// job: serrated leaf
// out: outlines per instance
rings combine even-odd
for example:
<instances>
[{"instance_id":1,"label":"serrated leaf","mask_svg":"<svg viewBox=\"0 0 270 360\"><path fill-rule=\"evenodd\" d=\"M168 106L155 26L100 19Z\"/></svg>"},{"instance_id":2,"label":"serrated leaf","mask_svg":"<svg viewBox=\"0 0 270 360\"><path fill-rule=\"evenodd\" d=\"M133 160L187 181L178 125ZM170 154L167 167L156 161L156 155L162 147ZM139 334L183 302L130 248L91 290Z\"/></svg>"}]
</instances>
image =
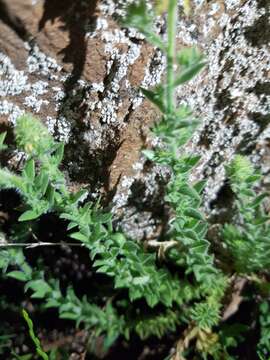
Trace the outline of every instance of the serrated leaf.
<instances>
[{"instance_id":1,"label":"serrated leaf","mask_svg":"<svg viewBox=\"0 0 270 360\"><path fill-rule=\"evenodd\" d=\"M124 235L120 233L114 233L116 234L112 234L112 238L116 243L119 247L120 248L126 243L126 239Z\"/></svg>"},{"instance_id":2,"label":"serrated leaf","mask_svg":"<svg viewBox=\"0 0 270 360\"><path fill-rule=\"evenodd\" d=\"M63 219L72 220L70 221L74 220L74 216L71 214L67 213L63 213L59 215L59 218Z\"/></svg>"},{"instance_id":3,"label":"serrated leaf","mask_svg":"<svg viewBox=\"0 0 270 360\"><path fill-rule=\"evenodd\" d=\"M243 189L240 189L241 194L244 195L248 196L249 197L255 197L256 195L256 194L253 190L245 188L241 188Z\"/></svg>"},{"instance_id":4,"label":"serrated leaf","mask_svg":"<svg viewBox=\"0 0 270 360\"><path fill-rule=\"evenodd\" d=\"M105 224L111 221L112 219L112 214L108 212L108 213L99 214L98 217L98 222L103 223L101 224Z\"/></svg>"},{"instance_id":5,"label":"serrated leaf","mask_svg":"<svg viewBox=\"0 0 270 360\"><path fill-rule=\"evenodd\" d=\"M149 306L149 307L153 308L154 306L158 304L159 301L156 295L154 294L145 294L144 296L146 297L146 301Z\"/></svg>"}]
</instances>

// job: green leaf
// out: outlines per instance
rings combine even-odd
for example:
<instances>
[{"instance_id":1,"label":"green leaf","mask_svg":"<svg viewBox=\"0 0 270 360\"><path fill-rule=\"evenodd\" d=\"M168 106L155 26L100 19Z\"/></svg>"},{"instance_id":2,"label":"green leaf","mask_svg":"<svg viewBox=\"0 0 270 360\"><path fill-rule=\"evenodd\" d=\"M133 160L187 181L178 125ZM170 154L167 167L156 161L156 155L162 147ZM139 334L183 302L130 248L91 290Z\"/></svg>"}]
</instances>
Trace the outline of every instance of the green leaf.
<instances>
[{"instance_id":1,"label":"green leaf","mask_svg":"<svg viewBox=\"0 0 270 360\"><path fill-rule=\"evenodd\" d=\"M61 312L59 316L61 319L65 319L74 320L74 321L78 319L78 314L70 312Z\"/></svg>"},{"instance_id":2,"label":"green leaf","mask_svg":"<svg viewBox=\"0 0 270 360\"><path fill-rule=\"evenodd\" d=\"M16 353L12 352L11 353L14 357L15 355L16 360L29 360L33 359L33 354L17 355Z\"/></svg>"},{"instance_id":3,"label":"green leaf","mask_svg":"<svg viewBox=\"0 0 270 360\"><path fill-rule=\"evenodd\" d=\"M135 277L133 278L132 283L135 285L144 285L149 283L150 281L150 276L146 275L145 276Z\"/></svg>"},{"instance_id":4,"label":"green leaf","mask_svg":"<svg viewBox=\"0 0 270 360\"><path fill-rule=\"evenodd\" d=\"M130 241L126 241L125 245L124 243L124 248L130 252L133 253L131 252L135 252L135 253L140 249L139 245L138 245L134 242Z\"/></svg>"},{"instance_id":5,"label":"green leaf","mask_svg":"<svg viewBox=\"0 0 270 360\"><path fill-rule=\"evenodd\" d=\"M8 273L7 272L7 276L15 279L21 281L25 282L29 280L29 277L24 272L20 271L12 271Z\"/></svg>"},{"instance_id":6,"label":"green leaf","mask_svg":"<svg viewBox=\"0 0 270 360\"><path fill-rule=\"evenodd\" d=\"M162 113L166 113L166 106L164 103L164 91L162 91L162 88L156 88L156 91L152 91L141 87L140 89L144 96L160 109L160 110Z\"/></svg>"},{"instance_id":7,"label":"green leaf","mask_svg":"<svg viewBox=\"0 0 270 360\"><path fill-rule=\"evenodd\" d=\"M119 247L120 248L126 243L126 239L124 235L121 233L114 233L113 235L112 233L112 238L116 243Z\"/></svg>"},{"instance_id":8,"label":"green leaf","mask_svg":"<svg viewBox=\"0 0 270 360\"><path fill-rule=\"evenodd\" d=\"M255 218L254 221L254 225L259 226L264 224L270 220L270 216L262 216L258 218Z\"/></svg>"},{"instance_id":9,"label":"green leaf","mask_svg":"<svg viewBox=\"0 0 270 360\"><path fill-rule=\"evenodd\" d=\"M253 174L255 175L248 176L245 180L245 181L247 184L251 184L251 185L257 181L261 179L261 175L259 174Z\"/></svg>"},{"instance_id":10,"label":"green leaf","mask_svg":"<svg viewBox=\"0 0 270 360\"><path fill-rule=\"evenodd\" d=\"M204 221L205 220L202 214L197 210L192 208L189 208L184 211L184 213L185 215L201 221Z\"/></svg>"},{"instance_id":11,"label":"green leaf","mask_svg":"<svg viewBox=\"0 0 270 360\"><path fill-rule=\"evenodd\" d=\"M51 184L49 185L48 185L46 193L46 197L50 205L50 207L53 207L55 199L55 189Z\"/></svg>"},{"instance_id":12,"label":"green leaf","mask_svg":"<svg viewBox=\"0 0 270 360\"><path fill-rule=\"evenodd\" d=\"M183 185L185 186L180 186L178 189L179 193L180 193L189 197L192 198L197 199L195 200L200 201L201 199L199 195L195 189L187 185Z\"/></svg>"},{"instance_id":13,"label":"green leaf","mask_svg":"<svg viewBox=\"0 0 270 360\"><path fill-rule=\"evenodd\" d=\"M189 229L190 230L183 230L183 232L185 236L186 237L191 239L197 241L199 240L199 236L198 236L197 232Z\"/></svg>"},{"instance_id":14,"label":"green leaf","mask_svg":"<svg viewBox=\"0 0 270 360\"><path fill-rule=\"evenodd\" d=\"M57 166L58 165L62 162L64 154L64 143L59 143L55 152L54 157L56 161Z\"/></svg>"},{"instance_id":15,"label":"green leaf","mask_svg":"<svg viewBox=\"0 0 270 360\"><path fill-rule=\"evenodd\" d=\"M28 282L25 286L25 290L26 292L29 288L30 289L34 292L33 293L31 296L33 298L40 298L38 299L44 298L46 294L51 293L52 290L50 286L44 280L40 279L38 280L33 280Z\"/></svg>"},{"instance_id":16,"label":"green leaf","mask_svg":"<svg viewBox=\"0 0 270 360\"><path fill-rule=\"evenodd\" d=\"M89 238L80 232L75 232L77 233L73 233L69 235L72 238L78 240L82 242L88 242Z\"/></svg>"},{"instance_id":17,"label":"green leaf","mask_svg":"<svg viewBox=\"0 0 270 360\"><path fill-rule=\"evenodd\" d=\"M187 158L186 159L186 160L188 164L189 165L193 167L200 161L201 157L200 155L195 155L197 156L191 156Z\"/></svg>"},{"instance_id":18,"label":"green leaf","mask_svg":"<svg viewBox=\"0 0 270 360\"><path fill-rule=\"evenodd\" d=\"M148 9L146 4L144 0L142 0L137 3L133 3L128 6L126 15L124 19L122 19L122 25L128 27L128 28L132 27L140 31L146 38L150 43L162 50L165 50L165 46L162 40L153 30L153 13Z\"/></svg>"},{"instance_id":19,"label":"green leaf","mask_svg":"<svg viewBox=\"0 0 270 360\"><path fill-rule=\"evenodd\" d=\"M206 64L205 62L201 62L197 64L195 64L186 70L181 73L179 77L175 80L174 85L174 87L176 87L190 80L201 71Z\"/></svg>"},{"instance_id":20,"label":"green leaf","mask_svg":"<svg viewBox=\"0 0 270 360\"><path fill-rule=\"evenodd\" d=\"M142 0L138 2L130 4L127 8L127 13L125 17L122 21L123 24L128 26L129 27L134 27L140 29L150 25L152 21L152 20L149 16L147 9L146 3Z\"/></svg>"},{"instance_id":21,"label":"green leaf","mask_svg":"<svg viewBox=\"0 0 270 360\"><path fill-rule=\"evenodd\" d=\"M43 196L46 192L49 184L49 176L48 174L43 172L41 175L41 179L40 190Z\"/></svg>"},{"instance_id":22,"label":"green leaf","mask_svg":"<svg viewBox=\"0 0 270 360\"><path fill-rule=\"evenodd\" d=\"M28 161L27 161L25 166L24 168L24 172L27 178L32 182L34 180L35 176L35 163L33 159L32 159Z\"/></svg>"},{"instance_id":23,"label":"green leaf","mask_svg":"<svg viewBox=\"0 0 270 360\"><path fill-rule=\"evenodd\" d=\"M203 59L203 57L201 53L197 48L193 47L191 48L185 48L178 52L177 57L177 61L179 65L185 68L189 68L193 65L200 63Z\"/></svg>"},{"instance_id":24,"label":"green leaf","mask_svg":"<svg viewBox=\"0 0 270 360\"><path fill-rule=\"evenodd\" d=\"M0 151L5 150L7 147L4 143L6 136L6 134L8 133L4 132L0 134Z\"/></svg>"},{"instance_id":25,"label":"green leaf","mask_svg":"<svg viewBox=\"0 0 270 360\"><path fill-rule=\"evenodd\" d=\"M72 195L71 200L72 204L76 204L81 201L83 201L86 197L88 193L88 190L84 189L81 190L76 193Z\"/></svg>"},{"instance_id":26,"label":"green leaf","mask_svg":"<svg viewBox=\"0 0 270 360\"><path fill-rule=\"evenodd\" d=\"M67 227L67 230L70 230L78 226L79 225L75 222L70 222Z\"/></svg>"},{"instance_id":27,"label":"green leaf","mask_svg":"<svg viewBox=\"0 0 270 360\"><path fill-rule=\"evenodd\" d=\"M36 219L41 215L40 213L36 212L33 210L29 210L25 212L19 217L18 221L22 222L24 221L28 221Z\"/></svg>"},{"instance_id":28,"label":"green leaf","mask_svg":"<svg viewBox=\"0 0 270 360\"><path fill-rule=\"evenodd\" d=\"M163 51L165 51L165 46L162 40L158 35L154 33L154 31L149 30L145 29L145 31L141 31L145 36L146 38L149 42L150 43L158 48Z\"/></svg>"},{"instance_id":29,"label":"green leaf","mask_svg":"<svg viewBox=\"0 0 270 360\"><path fill-rule=\"evenodd\" d=\"M251 206L253 208L255 208L259 206L263 201L263 200L269 196L270 195L266 193L262 193L264 194L261 194L255 197L256 198L252 201Z\"/></svg>"},{"instance_id":30,"label":"green leaf","mask_svg":"<svg viewBox=\"0 0 270 360\"><path fill-rule=\"evenodd\" d=\"M202 181L199 181L193 185L194 188L200 195L201 193L204 189L206 184L206 181L204 180L200 180Z\"/></svg>"}]
</instances>

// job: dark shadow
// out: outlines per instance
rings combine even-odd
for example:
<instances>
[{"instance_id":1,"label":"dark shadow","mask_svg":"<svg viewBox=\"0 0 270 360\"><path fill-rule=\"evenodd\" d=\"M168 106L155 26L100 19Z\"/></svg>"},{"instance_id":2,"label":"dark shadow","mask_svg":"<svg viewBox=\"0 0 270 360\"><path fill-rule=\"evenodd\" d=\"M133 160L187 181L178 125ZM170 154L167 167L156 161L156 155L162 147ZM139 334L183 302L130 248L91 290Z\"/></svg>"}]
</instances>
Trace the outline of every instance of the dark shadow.
<instances>
[{"instance_id":1,"label":"dark shadow","mask_svg":"<svg viewBox=\"0 0 270 360\"><path fill-rule=\"evenodd\" d=\"M42 30L48 21L54 22L59 17L64 23L63 29L68 31L70 40L69 44L62 52L64 55L64 62L73 64L72 74L67 81L65 90L68 92L72 89L81 76L85 65L87 45L85 37L88 28L93 27L94 28L96 20L96 8L98 0L91 0L87 1L77 0L62 0L58 1L50 0L45 0L43 15L39 23L39 30Z\"/></svg>"},{"instance_id":2,"label":"dark shadow","mask_svg":"<svg viewBox=\"0 0 270 360\"><path fill-rule=\"evenodd\" d=\"M270 40L270 26L269 20L270 8L270 4L268 0L257 0L258 6L261 9L265 8L265 14L264 14L257 19L251 26L246 27L245 36L248 41L252 46L257 47L261 47L265 45L268 45Z\"/></svg>"},{"instance_id":3,"label":"dark shadow","mask_svg":"<svg viewBox=\"0 0 270 360\"><path fill-rule=\"evenodd\" d=\"M82 76L85 67L87 54L87 43L86 34L88 31L95 30L97 17L97 6L98 0L57 0L45 0L43 15L39 23L39 31L43 29L48 21L54 22L59 19L63 22L63 30L68 31L69 37L69 43L67 47L61 51L65 63L71 63L73 67L71 74L66 80L64 88L65 96L58 111L58 116L64 116L68 119L71 113L76 113L76 118L83 118L87 109L87 104L84 102L88 89L79 87L78 82ZM93 187L99 182L103 183L105 188L108 187L109 171L109 167L116 155L117 149L119 146L117 139L117 134L115 134L115 138L108 142L108 147L99 152L96 152L93 157L89 152L89 146L82 136L85 131L89 131L86 124L78 122L73 130L70 142L66 145L65 156L66 163L71 162L76 164L73 169L69 169L71 179L80 182L90 182L90 187ZM100 93L99 97L106 96ZM107 78L108 82L112 79ZM80 145L78 150L78 143Z\"/></svg>"},{"instance_id":4,"label":"dark shadow","mask_svg":"<svg viewBox=\"0 0 270 360\"><path fill-rule=\"evenodd\" d=\"M264 95L270 95L270 81L263 82L259 81L255 84L254 91L257 96ZM252 92L252 89L251 90Z\"/></svg>"},{"instance_id":5,"label":"dark shadow","mask_svg":"<svg viewBox=\"0 0 270 360\"><path fill-rule=\"evenodd\" d=\"M22 40L26 41L29 36L29 35L26 30L24 25L21 20L9 12L7 7L5 3L1 0L0 1L0 20L9 27L16 32L16 33Z\"/></svg>"}]
</instances>

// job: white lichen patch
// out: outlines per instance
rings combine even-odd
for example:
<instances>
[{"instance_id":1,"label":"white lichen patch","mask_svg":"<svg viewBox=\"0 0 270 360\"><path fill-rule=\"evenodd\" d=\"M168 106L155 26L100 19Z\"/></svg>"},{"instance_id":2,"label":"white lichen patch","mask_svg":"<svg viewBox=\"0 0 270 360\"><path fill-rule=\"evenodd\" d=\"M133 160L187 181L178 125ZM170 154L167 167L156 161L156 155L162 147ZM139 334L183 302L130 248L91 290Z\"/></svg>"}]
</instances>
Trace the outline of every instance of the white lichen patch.
<instances>
[{"instance_id":1,"label":"white lichen patch","mask_svg":"<svg viewBox=\"0 0 270 360\"><path fill-rule=\"evenodd\" d=\"M101 101L96 104L96 107L101 110L101 118L102 122L107 124L114 123L119 120L118 117L118 111L121 100L119 93L121 81L126 77L129 67L134 64L140 55L141 46L130 41L129 37L127 37L124 31L119 29L114 29L116 30L103 32L101 37L104 43L105 53L109 55L110 59L107 65L107 73L109 74L113 70L113 76L109 87L106 92L106 97ZM125 44L129 47L127 52L122 52L118 49L120 44ZM116 66L112 69L113 64Z\"/></svg>"},{"instance_id":2,"label":"white lichen patch","mask_svg":"<svg viewBox=\"0 0 270 360\"><path fill-rule=\"evenodd\" d=\"M6 115L11 123L15 125L17 118L26 112L37 114L47 109L54 110L57 118L57 113L65 96L61 82L61 86L51 87L52 91L49 91L50 85L50 81L55 81L61 73L61 68L54 59L47 56L39 50L37 46L32 46L24 44L29 53L24 71L19 71L8 57L0 52L0 115ZM71 132L71 127L70 122L63 117L59 116L58 119L48 116L47 121L49 129L52 134L56 135L59 140L67 142Z\"/></svg>"},{"instance_id":3,"label":"white lichen patch","mask_svg":"<svg viewBox=\"0 0 270 360\"><path fill-rule=\"evenodd\" d=\"M49 132L57 138L57 140L62 142L67 143L71 134L71 126L70 122L67 121L65 117L60 116L59 118L53 118L49 116L47 116L46 120L46 124L49 131Z\"/></svg>"},{"instance_id":4,"label":"white lichen patch","mask_svg":"<svg viewBox=\"0 0 270 360\"><path fill-rule=\"evenodd\" d=\"M95 24L95 28L93 29L92 30L93 24L92 20L91 23L87 24L86 23L85 30L86 32L85 37L88 38L93 38L97 36L98 34L99 33L105 31L108 27L108 23L106 19L104 18L98 17Z\"/></svg>"},{"instance_id":5,"label":"white lichen patch","mask_svg":"<svg viewBox=\"0 0 270 360\"><path fill-rule=\"evenodd\" d=\"M7 115L10 122L14 125L16 124L16 121L18 117L24 114L24 111L18 107L18 106L13 103L6 100L0 100L0 115Z\"/></svg>"},{"instance_id":6,"label":"white lichen patch","mask_svg":"<svg viewBox=\"0 0 270 360\"><path fill-rule=\"evenodd\" d=\"M12 63L9 58L2 53L0 53L0 97L12 96L21 94L27 87L28 78L26 74L22 71L18 71Z\"/></svg>"},{"instance_id":7,"label":"white lichen patch","mask_svg":"<svg viewBox=\"0 0 270 360\"><path fill-rule=\"evenodd\" d=\"M156 218L154 220L151 210L147 211L141 211L145 208L156 210L156 206L162 206L163 197L162 192L166 183L171 175L170 169L165 166L155 165L153 167L150 171L145 172L144 167L145 159L143 155L140 160L133 165L134 176L124 176L121 180L116 193L113 199L113 206L112 211L118 222L118 226L131 238L135 240L142 240L149 238L155 237L160 220Z\"/></svg>"},{"instance_id":8,"label":"white lichen patch","mask_svg":"<svg viewBox=\"0 0 270 360\"><path fill-rule=\"evenodd\" d=\"M58 65L56 60L48 56L42 52L41 52L39 48L36 44L32 47L30 47L28 43L25 43L25 47L29 52L29 56L27 60L27 64L29 73L33 73L40 74L45 76L49 76L47 77L52 80L56 80L58 78L57 74L61 71L62 67Z\"/></svg>"},{"instance_id":9,"label":"white lichen patch","mask_svg":"<svg viewBox=\"0 0 270 360\"><path fill-rule=\"evenodd\" d=\"M140 86L147 89L153 87L161 82L162 74L165 74L164 73L166 66L166 59L162 52L159 50L157 50L153 58L149 60L146 69L144 78ZM144 98L144 97L141 93L134 98L133 103L133 109L134 109L138 108L141 104Z\"/></svg>"}]
</instances>

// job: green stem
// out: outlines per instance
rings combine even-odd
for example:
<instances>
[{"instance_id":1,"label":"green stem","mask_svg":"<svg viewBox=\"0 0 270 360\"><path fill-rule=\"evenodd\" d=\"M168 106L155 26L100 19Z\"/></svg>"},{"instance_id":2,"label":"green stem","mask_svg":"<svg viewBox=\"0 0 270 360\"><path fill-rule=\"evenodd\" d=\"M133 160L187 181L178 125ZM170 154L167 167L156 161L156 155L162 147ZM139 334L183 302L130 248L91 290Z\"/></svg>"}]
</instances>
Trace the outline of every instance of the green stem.
<instances>
[{"instance_id":1,"label":"green stem","mask_svg":"<svg viewBox=\"0 0 270 360\"><path fill-rule=\"evenodd\" d=\"M177 19L177 0L169 0L168 17L168 37L167 60L167 111L169 116L172 116L175 110L174 87L173 88L174 78L174 68L175 46L176 33Z\"/></svg>"}]
</instances>

